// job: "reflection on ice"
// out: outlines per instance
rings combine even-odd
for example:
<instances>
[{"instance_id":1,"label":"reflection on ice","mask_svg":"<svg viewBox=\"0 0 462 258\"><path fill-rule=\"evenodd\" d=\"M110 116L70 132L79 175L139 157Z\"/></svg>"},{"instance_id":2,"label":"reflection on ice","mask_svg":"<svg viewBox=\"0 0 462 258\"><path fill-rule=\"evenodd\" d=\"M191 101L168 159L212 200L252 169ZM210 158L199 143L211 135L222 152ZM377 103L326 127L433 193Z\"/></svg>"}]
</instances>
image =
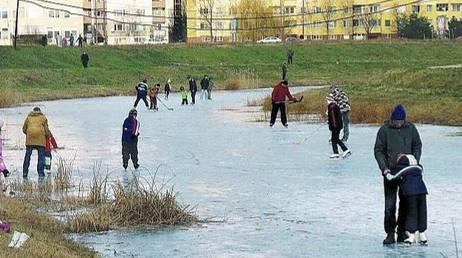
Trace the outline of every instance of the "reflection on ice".
<instances>
[{"instance_id":1,"label":"reflection on ice","mask_svg":"<svg viewBox=\"0 0 462 258\"><path fill-rule=\"evenodd\" d=\"M42 104L56 139L66 147L58 152L61 156L70 158L76 155L74 180L88 183L91 179L94 162L101 162L103 169L109 171L110 180L120 180L126 190L155 176L157 186L173 185L181 203L197 206L197 215L203 219L211 218L209 222L188 228L166 228L161 230L127 231L112 231L102 234L73 235L106 256L114 256L114 251L121 256L150 257L287 257L439 257L443 254L454 258L455 252L452 231L452 218L460 240L462 229L462 182L460 172L462 137L455 136L462 128L418 125L423 141L422 163L425 169L424 176L430 193L428 197L429 247L412 246L408 248L400 245L383 247L383 192L382 179L373 155L373 146L378 126L352 125L348 146L354 153L348 160L332 161L328 159L331 150L328 141L330 133L325 125L290 122L287 129L278 124L271 128L265 123L247 122L254 119L254 112L245 113L246 100L262 97L271 92L267 90L228 92L215 92L213 101L200 101L194 106L180 106L180 96L173 94L166 103L175 111L161 110L155 113L139 108L139 118L141 125L139 147L141 169L123 171L121 157L121 125L134 100L129 97L119 97L55 101ZM5 158L13 169L19 170L25 151L16 149L25 142L20 128L30 106L2 110L0 115L7 123ZM31 168L30 179L36 181L36 173Z\"/></svg>"}]
</instances>

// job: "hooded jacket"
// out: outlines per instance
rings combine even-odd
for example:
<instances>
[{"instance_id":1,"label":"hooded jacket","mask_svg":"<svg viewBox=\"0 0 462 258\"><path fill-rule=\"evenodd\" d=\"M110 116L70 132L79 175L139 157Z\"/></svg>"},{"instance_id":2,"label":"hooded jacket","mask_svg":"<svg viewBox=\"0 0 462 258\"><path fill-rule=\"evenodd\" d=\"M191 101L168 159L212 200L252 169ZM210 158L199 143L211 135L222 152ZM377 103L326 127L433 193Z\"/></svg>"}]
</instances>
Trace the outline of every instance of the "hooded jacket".
<instances>
[{"instance_id":1,"label":"hooded jacket","mask_svg":"<svg viewBox=\"0 0 462 258\"><path fill-rule=\"evenodd\" d=\"M47 119L41 111L34 111L29 113L29 114L25 120L22 129L24 134L26 134L26 146L40 146L45 147L46 143L46 138L50 136L51 134L49 130L48 125Z\"/></svg>"},{"instance_id":2,"label":"hooded jacket","mask_svg":"<svg viewBox=\"0 0 462 258\"><path fill-rule=\"evenodd\" d=\"M409 162L409 159L400 159L396 167L399 171L393 174L387 174L387 179L391 181L394 180L399 180L399 186L401 191L404 196L411 196L415 195L428 194L428 191L425 184L423 180L423 167L417 163L414 157L411 158L414 158L414 162ZM413 155L404 155L408 157Z\"/></svg>"},{"instance_id":3,"label":"hooded jacket","mask_svg":"<svg viewBox=\"0 0 462 258\"><path fill-rule=\"evenodd\" d=\"M295 100L295 99L290 93L290 92L287 85L286 87L281 81L279 84L275 86L272 92L272 102L278 104L283 103L286 101L286 97L288 97L290 101L291 100Z\"/></svg>"},{"instance_id":4,"label":"hooded jacket","mask_svg":"<svg viewBox=\"0 0 462 258\"><path fill-rule=\"evenodd\" d=\"M406 121L400 129L392 125L391 121L386 121L378 131L374 148L374 154L379 167L382 172L385 169L396 170L396 162L395 157L400 153L408 153L414 155L418 163L420 161L422 144L419 134L414 124Z\"/></svg>"},{"instance_id":5,"label":"hooded jacket","mask_svg":"<svg viewBox=\"0 0 462 258\"><path fill-rule=\"evenodd\" d=\"M146 97L148 92L148 88L147 84L143 82L139 82L135 88L137 92L137 96L142 97Z\"/></svg>"},{"instance_id":6,"label":"hooded jacket","mask_svg":"<svg viewBox=\"0 0 462 258\"><path fill-rule=\"evenodd\" d=\"M123 126L122 141L125 142L131 142L132 140L136 140L139 134L139 127L140 125L138 121L135 116L131 115L129 115L124 121Z\"/></svg>"},{"instance_id":7,"label":"hooded jacket","mask_svg":"<svg viewBox=\"0 0 462 258\"><path fill-rule=\"evenodd\" d=\"M340 131L343 127L343 123L340 109L338 105L334 102L332 102L328 104L327 112L328 110L328 118L329 130L332 131Z\"/></svg>"}]
</instances>

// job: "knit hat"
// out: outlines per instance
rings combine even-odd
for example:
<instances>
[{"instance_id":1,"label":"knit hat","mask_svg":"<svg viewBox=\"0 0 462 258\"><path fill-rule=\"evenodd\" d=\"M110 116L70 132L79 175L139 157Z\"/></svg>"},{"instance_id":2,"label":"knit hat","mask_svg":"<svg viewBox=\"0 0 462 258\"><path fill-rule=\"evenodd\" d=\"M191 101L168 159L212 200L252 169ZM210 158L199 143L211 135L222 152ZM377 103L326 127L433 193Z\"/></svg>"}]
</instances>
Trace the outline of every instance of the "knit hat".
<instances>
[{"instance_id":1,"label":"knit hat","mask_svg":"<svg viewBox=\"0 0 462 258\"><path fill-rule=\"evenodd\" d=\"M391 120L405 120L406 118L406 112L404 108L401 104L397 104L399 105L396 105L391 114Z\"/></svg>"},{"instance_id":2,"label":"knit hat","mask_svg":"<svg viewBox=\"0 0 462 258\"><path fill-rule=\"evenodd\" d=\"M42 110L38 107L34 107L33 110L34 113L40 113L41 111Z\"/></svg>"},{"instance_id":3,"label":"knit hat","mask_svg":"<svg viewBox=\"0 0 462 258\"><path fill-rule=\"evenodd\" d=\"M416 165L418 164L416 158L411 154L403 154L401 153L397 155L397 164L400 165L408 166L412 165Z\"/></svg>"},{"instance_id":4,"label":"knit hat","mask_svg":"<svg viewBox=\"0 0 462 258\"><path fill-rule=\"evenodd\" d=\"M137 115L137 110L133 108L133 110L132 108L129 112L129 115Z\"/></svg>"}]
</instances>

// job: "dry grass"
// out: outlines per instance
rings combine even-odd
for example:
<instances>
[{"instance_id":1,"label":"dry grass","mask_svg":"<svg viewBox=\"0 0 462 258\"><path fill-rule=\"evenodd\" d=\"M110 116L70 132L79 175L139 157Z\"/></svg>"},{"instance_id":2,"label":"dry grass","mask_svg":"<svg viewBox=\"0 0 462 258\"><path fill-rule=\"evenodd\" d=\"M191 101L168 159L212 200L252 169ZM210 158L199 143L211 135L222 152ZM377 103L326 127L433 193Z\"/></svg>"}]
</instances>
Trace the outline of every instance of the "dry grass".
<instances>
[{"instance_id":1,"label":"dry grass","mask_svg":"<svg viewBox=\"0 0 462 258\"><path fill-rule=\"evenodd\" d=\"M0 108L13 106L13 105L24 102L23 101L23 98L21 94L20 94L15 90L10 87L0 87Z\"/></svg>"},{"instance_id":2,"label":"dry grass","mask_svg":"<svg viewBox=\"0 0 462 258\"><path fill-rule=\"evenodd\" d=\"M239 81L235 79L230 79L229 81L228 79L225 85L225 90L236 90L240 89L241 85Z\"/></svg>"}]
</instances>

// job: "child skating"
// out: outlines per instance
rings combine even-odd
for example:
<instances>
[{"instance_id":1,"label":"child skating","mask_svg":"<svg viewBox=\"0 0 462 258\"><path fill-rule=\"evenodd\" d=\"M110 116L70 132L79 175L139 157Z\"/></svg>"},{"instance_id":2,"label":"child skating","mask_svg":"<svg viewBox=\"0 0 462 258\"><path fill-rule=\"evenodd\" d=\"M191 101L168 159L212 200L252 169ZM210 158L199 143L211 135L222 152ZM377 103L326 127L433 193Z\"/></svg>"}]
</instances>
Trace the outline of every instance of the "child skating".
<instances>
[{"instance_id":1,"label":"child skating","mask_svg":"<svg viewBox=\"0 0 462 258\"><path fill-rule=\"evenodd\" d=\"M182 96L182 101L181 105L188 105L188 93L184 87L182 85L180 88L181 98Z\"/></svg>"},{"instance_id":2,"label":"child skating","mask_svg":"<svg viewBox=\"0 0 462 258\"><path fill-rule=\"evenodd\" d=\"M157 87L151 86L149 88L149 93L148 93L150 100L150 105L149 110L158 110L157 103L157 96L158 92L156 88Z\"/></svg>"},{"instance_id":3,"label":"child skating","mask_svg":"<svg viewBox=\"0 0 462 258\"><path fill-rule=\"evenodd\" d=\"M58 148L58 146L54 137L50 131L50 135L46 138L45 155L45 159L44 163L45 165L45 170L47 170L47 173L50 174L51 172L52 157L52 153L50 153Z\"/></svg>"}]
</instances>

